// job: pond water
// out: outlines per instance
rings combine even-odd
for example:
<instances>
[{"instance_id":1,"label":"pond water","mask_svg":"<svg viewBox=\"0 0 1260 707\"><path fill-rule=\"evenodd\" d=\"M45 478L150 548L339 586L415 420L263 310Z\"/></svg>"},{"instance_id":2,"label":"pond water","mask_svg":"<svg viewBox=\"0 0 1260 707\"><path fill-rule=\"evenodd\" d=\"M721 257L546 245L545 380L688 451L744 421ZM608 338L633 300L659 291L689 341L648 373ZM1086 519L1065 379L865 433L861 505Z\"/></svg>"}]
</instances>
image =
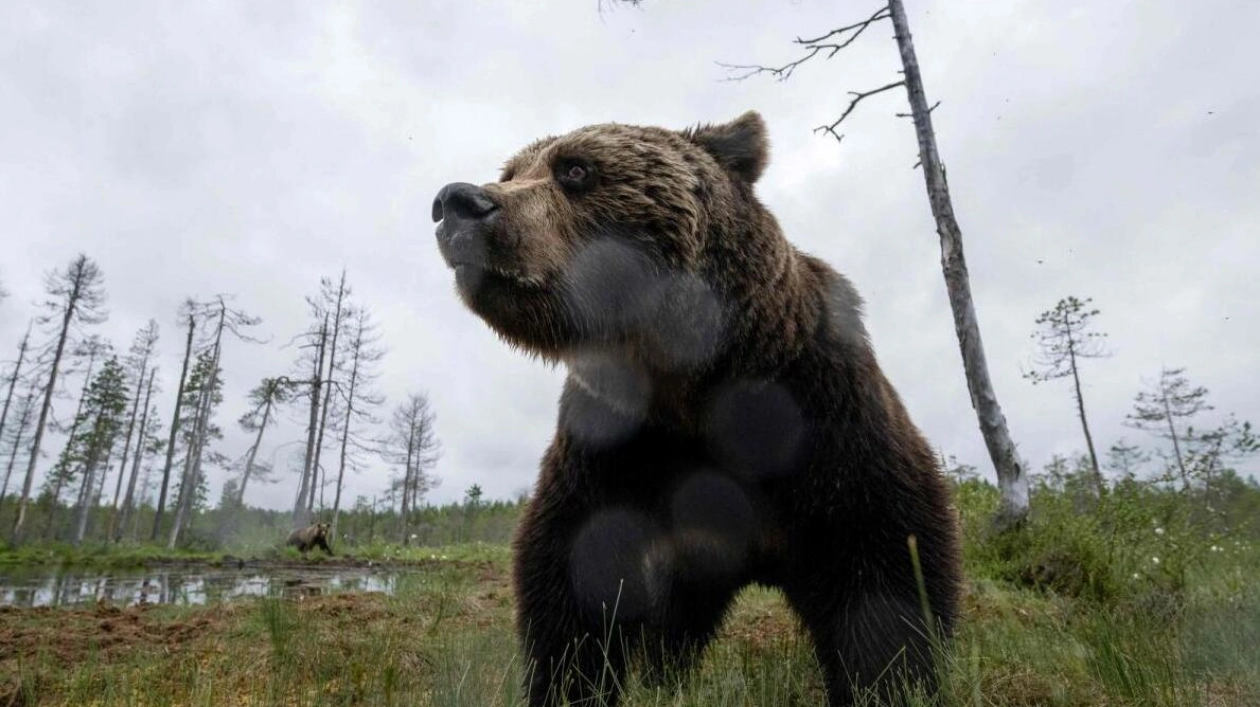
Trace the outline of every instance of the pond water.
<instances>
[{"instance_id":1,"label":"pond water","mask_svg":"<svg viewBox=\"0 0 1260 707\"><path fill-rule=\"evenodd\" d=\"M351 567L214 567L199 566L133 570L95 570L79 568L42 568L0 569L0 606L34 607L87 605L102 601L121 606L148 604L198 605L247 597L272 596L307 596L340 592L377 592L391 594L396 590L400 573L396 570L379 570Z\"/></svg>"}]
</instances>

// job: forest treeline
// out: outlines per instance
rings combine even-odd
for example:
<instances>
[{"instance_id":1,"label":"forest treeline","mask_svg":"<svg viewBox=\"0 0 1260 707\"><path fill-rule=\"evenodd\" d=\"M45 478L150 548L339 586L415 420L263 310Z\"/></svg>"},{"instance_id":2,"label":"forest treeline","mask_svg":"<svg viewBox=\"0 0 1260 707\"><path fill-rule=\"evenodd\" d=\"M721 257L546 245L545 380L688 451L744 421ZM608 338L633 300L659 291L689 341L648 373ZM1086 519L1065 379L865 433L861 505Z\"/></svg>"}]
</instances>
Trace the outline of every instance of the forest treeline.
<instances>
[{"instance_id":1,"label":"forest treeline","mask_svg":"<svg viewBox=\"0 0 1260 707\"><path fill-rule=\"evenodd\" d=\"M289 368L259 379L248 393L247 412L234 422L221 419L226 342L266 345L260 319L237 305L228 294L183 301L165 345L178 345L181 363L175 390L162 390L157 381L157 351L164 338L158 319L149 319L124 350L95 331L108 318L104 273L92 258L82 254L45 276L43 303L34 314L12 357L0 369L4 400L0 416L0 521L11 546L31 542L133 541L164 544L169 548L196 543L229 541L247 510L260 518L280 518L272 512L246 508L248 488L277 480L267 435L284 413L305 419L303 444L292 460L298 483L291 511L285 513L284 527L302 526L317 516L335 527L369 502L373 518L381 505L396 510L398 539L410 538L410 520L421 523L424 494L438 482L433 470L440 453L433 409L423 391L407 392L386 416L386 398L375 386L385 354L370 308L355 297L346 275L321 278L317 291L306 298L308 321L288 342L297 352ZM377 460L391 468L390 483L374 495L348 497L347 481L354 472ZM224 425L236 424L252 441L244 451L224 449ZM210 499L206 475L214 468L226 474L219 499Z\"/></svg>"},{"instance_id":2,"label":"forest treeline","mask_svg":"<svg viewBox=\"0 0 1260 707\"><path fill-rule=\"evenodd\" d=\"M162 339L158 320L148 320L123 352L93 331L107 318L104 275L93 260L82 254L46 276L44 302L0 372L4 407L0 411L0 518L11 545L33 542L129 541L177 547L220 547L249 538L275 537L317 518L333 524L336 542L441 544L469 540L506 541L522 500L485 502L475 484L461 502L435 509L423 500L438 478L432 473L441 451L434 429L435 414L423 392L407 392L385 416L386 397L375 385L384 352L369 308L355 297L345 274L322 278L315 293L306 298L308 321L290 340L297 353L288 369L260 379L248 393L246 413L230 423L217 414L223 401L224 343L231 339L262 347L261 321L224 295L183 301L172 336L182 361L175 391L157 386L156 350ZM1215 411L1206 388L1192 383L1184 368L1163 369L1136 392L1125 422L1146 444L1117 439L1100 454L1090 424L1083 383L1089 360L1108 355L1105 333L1097 330L1098 311L1087 298L1066 297L1035 319L1032 337L1036 352L1024 376L1034 384L1061 384L1074 401L1084 451L1078 457L1053 457L1032 480L1036 491L1072 497L1078 505L1103 498L1118 488L1135 488L1178 503L1203 527L1240 529L1249 517L1239 509L1259 509L1257 481L1237 472L1241 464L1260 452L1260 444L1249 422ZM303 439L289 459L297 482L292 508L283 512L248 507L247 489L277 480L268 433L283 413L305 420ZM375 461L392 469L388 485L370 492L347 492L353 472ZM943 457L943 467L961 488L982 484L976 468ZM233 455L222 446L225 424L237 424L251 442ZM208 498L207 472L214 468L226 475L218 499Z\"/></svg>"}]
</instances>

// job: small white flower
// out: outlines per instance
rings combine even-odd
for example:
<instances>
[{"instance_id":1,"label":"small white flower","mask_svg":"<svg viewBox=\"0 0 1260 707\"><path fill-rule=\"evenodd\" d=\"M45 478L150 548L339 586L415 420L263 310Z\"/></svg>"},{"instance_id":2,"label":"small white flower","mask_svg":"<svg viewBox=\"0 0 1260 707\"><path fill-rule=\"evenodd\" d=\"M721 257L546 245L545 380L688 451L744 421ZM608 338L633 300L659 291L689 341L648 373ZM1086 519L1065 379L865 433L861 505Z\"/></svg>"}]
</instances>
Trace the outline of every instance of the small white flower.
<instances>
[{"instance_id":1,"label":"small white flower","mask_svg":"<svg viewBox=\"0 0 1260 707\"><path fill-rule=\"evenodd\" d=\"M1161 527L1155 527L1154 531L1156 535L1161 535L1161 536L1165 534L1165 530Z\"/></svg>"},{"instance_id":2,"label":"small white flower","mask_svg":"<svg viewBox=\"0 0 1260 707\"><path fill-rule=\"evenodd\" d=\"M1138 580L1140 579L1140 575L1138 573L1134 573L1132 576L1133 581L1134 580Z\"/></svg>"},{"instance_id":3,"label":"small white flower","mask_svg":"<svg viewBox=\"0 0 1260 707\"><path fill-rule=\"evenodd\" d=\"M446 560L448 559L446 555L442 555L441 558L441 560Z\"/></svg>"},{"instance_id":4,"label":"small white flower","mask_svg":"<svg viewBox=\"0 0 1260 707\"><path fill-rule=\"evenodd\" d=\"M1160 560L1161 559L1156 556L1151 557L1152 563L1153 563L1157 565L1160 564Z\"/></svg>"},{"instance_id":5,"label":"small white flower","mask_svg":"<svg viewBox=\"0 0 1260 707\"><path fill-rule=\"evenodd\" d=\"M1214 545L1210 547L1210 551L1213 552L1221 552L1222 548L1216 545Z\"/></svg>"}]
</instances>

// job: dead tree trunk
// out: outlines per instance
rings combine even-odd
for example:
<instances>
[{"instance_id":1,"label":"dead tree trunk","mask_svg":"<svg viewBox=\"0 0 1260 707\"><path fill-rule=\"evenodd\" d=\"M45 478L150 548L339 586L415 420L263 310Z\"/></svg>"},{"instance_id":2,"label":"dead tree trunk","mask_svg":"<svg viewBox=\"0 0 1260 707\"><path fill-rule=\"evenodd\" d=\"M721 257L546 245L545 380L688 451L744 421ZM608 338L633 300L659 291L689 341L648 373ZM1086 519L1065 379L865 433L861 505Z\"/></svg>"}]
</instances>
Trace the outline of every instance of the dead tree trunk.
<instances>
[{"instance_id":1,"label":"dead tree trunk","mask_svg":"<svg viewBox=\"0 0 1260 707\"><path fill-rule=\"evenodd\" d=\"M1091 433L1087 421L1074 346L1076 346L1070 337L1068 350L1076 400L1078 409L1078 415L1081 421L1089 455L1093 477L1097 492L1100 497L1105 491L1105 484L1098 461Z\"/></svg>"},{"instance_id":2,"label":"dead tree trunk","mask_svg":"<svg viewBox=\"0 0 1260 707\"><path fill-rule=\"evenodd\" d=\"M128 519L133 510L134 496L141 461L144 456L144 448L148 426L148 419L155 375L157 371L156 367L150 370L146 388L143 406L144 411L141 416L138 432L137 450L133 458L125 496L122 503L121 515L116 526L111 522L112 531L110 537L116 542L120 540Z\"/></svg>"},{"instance_id":3,"label":"dead tree trunk","mask_svg":"<svg viewBox=\"0 0 1260 707\"><path fill-rule=\"evenodd\" d=\"M260 448L264 433L270 418L270 413L274 404L274 396L267 397L258 431L253 445L249 450L242 478L237 495L236 502L237 509L242 507L247 484L252 475L257 453Z\"/></svg>"},{"instance_id":4,"label":"dead tree trunk","mask_svg":"<svg viewBox=\"0 0 1260 707\"><path fill-rule=\"evenodd\" d=\"M343 318L343 309L344 299L347 293L346 284L346 274L343 269L340 277L334 310L331 335L331 341L327 350L328 365L327 388L325 392L314 456L314 467L313 474L317 474L319 479L319 505L322 512L324 508L324 492L325 482L323 470L320 460L332 397L331 393L338 349L337 344ZM315 493L312 491L308 505L308 512L314 508Z\"/></svg>"},{"instance_id":5,"label":"dead tree trunk","mask_svg":"<svg viewBox=\"0 0 1260 707\"><path fill-rule=\"evenodd\" d=\"M971 293L960 228L955 217L944 168L938 152L928 104L902 0L887 0L904 71L904 78L920 150L920 158L929 200L940 239L942 265L970 395L989 454L996 471L1001 492L1001 503L995 523L999 529L1006 529L1021 523L1028 516L1029 492L1026 473L1010 435L990 379Z\"/></svg>"},{"instance_id":6,"label":"dead tree trunk","mask_svg":"<svg viewBox=\"0 0 1260 707\"><path fill-rule=\"evenodd\" d=\"M0 488L0 508L2 508L6 498L9 484L25 434L30 424L34 409L36 391L33 387L19 402L16 425L16 431L12 433L13 440L5 472L3 484Z\"/></svg>"},{"instance_id":7,"label":"dead tree trunk","mask_svg":"<svg viewBox=\"0 0 1260 707\"><path fill-rule=\"evenodd\" d=\"M40 413L37 420L25 477L12 532L12 544L17 544L21 539L23 527L25 522L28 504L43 435L46 426L60 366L69 334L69 329L76 310L73 305L66 308L56 346L47 383L43 391L44 395Z\"/></svg>"},{"instance_id":8,"label":"dead tree trunk","mask_svg":"<svg viewBox=\"0 0 1260 707\"><path fill-rule=\"evenodd\" d=\"M178 504L167 547L173 551L185 524L189 522L189 518L196 495L196 490L201 478L201 470L210 417L214 404L214 398L218 386L222 336L226 321L226 308L221 303L220 318L217 325L208 374L202 385L200 393L196 426L187 454L189 462L184 480L181 484L180 503Z\"/></svg>"},{"instance_id":9,"label":"dead tree trunk","mask_svg":"<svg viewBox=\"0 0 1260 707\"><path fill-rule=\"evenodd\" d=\"M169 487L170 477L181 420L182 405L192 352L196 326L195 314L191 302L184 305L189 307L185 354L182 365L180 377L176 392L176 404L172 417L162 474L161 484L150 538L151 542L157 540L160 529Z\"/></svg>"},{"instance_id":10,"label":"dead tree trunk","mask_svg":"<svg viewBox=\"0 0 1260 707\"><path fill-rule=\"evenodd\" d=\"M31 325L28 324L28 329L19 344L19 354L14 366L13 372L9 379L9 384L0 418L0 439L2 439L7 422L11 404L17 384L21 378L21 370L28 350Z\"/></svg>"},{"instance_id":11,"label":"dead tree trunk","mask_svg":"<svg viewBox=\"0 0 1260 707\"><path fill-rule=\"evenodd\" d=\"M303 470L293 514L293 522L296 527L302 527L306 525L310 515L309 501L314 491L314 462L319 419L323 366L327 335L327 318L326 316L320 330L318 348L316 353L314 370L310 384L310 409L307 439Z\"/></svg>"}]
</instances>

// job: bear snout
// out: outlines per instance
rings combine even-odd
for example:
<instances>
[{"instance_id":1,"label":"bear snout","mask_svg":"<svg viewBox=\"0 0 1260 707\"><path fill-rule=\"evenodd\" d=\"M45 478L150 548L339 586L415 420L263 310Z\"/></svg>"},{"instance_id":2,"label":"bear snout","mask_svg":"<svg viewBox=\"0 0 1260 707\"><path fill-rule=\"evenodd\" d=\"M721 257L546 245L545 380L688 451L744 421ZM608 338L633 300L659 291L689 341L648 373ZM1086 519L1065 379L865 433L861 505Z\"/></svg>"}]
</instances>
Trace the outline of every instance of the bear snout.
<instances>
[{"instance_id":1,"label":"bear snout","mask_svg":"<svg viewBox=\"0 0 1260 707\"><path fill-rule=\"evenodd\" d=\"M484 189L472 184L456 182L448 184L439 191L434 202L432 212L433 221L437 222L449 219L483 220L497 210L498 206Z\"/></svg>"}]
</instances>

